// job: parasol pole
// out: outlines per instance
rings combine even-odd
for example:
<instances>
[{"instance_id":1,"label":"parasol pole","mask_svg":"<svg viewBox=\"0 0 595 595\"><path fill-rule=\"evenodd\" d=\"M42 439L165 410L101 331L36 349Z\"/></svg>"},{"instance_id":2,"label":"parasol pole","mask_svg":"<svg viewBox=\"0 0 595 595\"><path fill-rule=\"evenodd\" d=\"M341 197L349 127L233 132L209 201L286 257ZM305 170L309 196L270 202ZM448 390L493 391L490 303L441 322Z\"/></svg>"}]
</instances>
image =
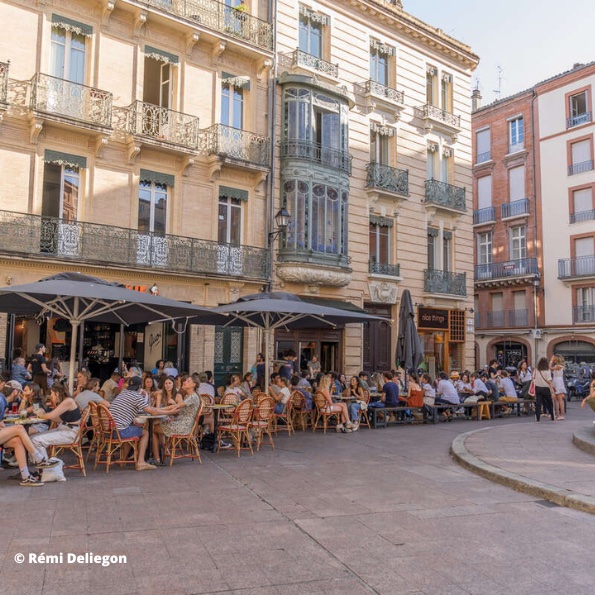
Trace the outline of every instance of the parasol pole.
<instances>
[{"instance_id":1,"label":"parasol pole","mask_svg":"<svg viewBox=\"0 0 595 595\"><path fill-rule=\"evenodd\" d=\"M268 394L269 381L270 375L270 338L271 330L268 326L264 328L265 348L265 376L264 391Z\"/></svg>"},{"instance_id":2,"label":"parasol pole","mask_svg":"<svg viewBox=\"0 0 595 595\"><path fill-rule=\"evenodd\" d=\"M125 343L124 336L125 328L124 324L120 324L119 347L119 354L118 369L118 373L124 376L123 367L124 349Z\"/></svg>"},{"instance_id":3,"label":"parasol pole","mask_svg":"<svg viewBox=\"0 0 595 595\"><path fill-rule=\"evenodd\" d=\"M70 365L68 385L70 395L74 394L73 393L74 381L75 365L77 342L77 334L80 322L78 318L79 310L79 298L75 296L74 301L73 317L70 321L72 328L70 355Z\"/></svg>"}]
</instances>

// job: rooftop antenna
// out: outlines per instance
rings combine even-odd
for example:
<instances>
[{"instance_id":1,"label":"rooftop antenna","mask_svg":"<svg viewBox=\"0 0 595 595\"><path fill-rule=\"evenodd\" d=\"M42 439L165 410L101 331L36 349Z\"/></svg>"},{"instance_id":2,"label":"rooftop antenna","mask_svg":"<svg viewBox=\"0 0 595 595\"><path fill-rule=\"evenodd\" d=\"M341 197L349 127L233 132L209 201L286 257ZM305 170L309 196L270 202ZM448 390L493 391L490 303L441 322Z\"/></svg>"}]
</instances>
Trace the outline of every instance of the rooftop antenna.
<instances>
[{"instance_id":1,"label":"rooftop antenna","mask_svg":"<svg viewBox=\"0 0 595 595\"><path fill-rule=\"evenodd\" d=\"M503 69L499 66L497 66L498 76L498 89L493 91L496 95L497 96L497 100L499 100L501 96L502 83L503 77L502 78Z\"/></svg>"}]
</instances>

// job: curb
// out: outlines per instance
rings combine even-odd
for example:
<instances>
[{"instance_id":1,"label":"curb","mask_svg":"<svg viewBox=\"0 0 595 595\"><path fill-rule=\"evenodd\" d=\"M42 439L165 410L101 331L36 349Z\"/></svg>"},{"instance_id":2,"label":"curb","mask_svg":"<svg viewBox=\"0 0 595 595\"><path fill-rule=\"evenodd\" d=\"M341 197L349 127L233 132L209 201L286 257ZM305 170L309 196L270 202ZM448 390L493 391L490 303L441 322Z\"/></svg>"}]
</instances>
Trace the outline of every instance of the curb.
<instances>
[{"instance_id":1,"label":"curb","mask_svg":"<svg viewBox=\"0 0 595 595\"><path fill-rule=\"evenodd\" d=\"M475 456L465 447L465 440L476 433L494 429L494 425L471 431L456 437L453 441L450 448L450 454L459 465L466 469L491 481L538 498L550 501L558 505L586 512L595 515L595 497L584 495L522 476L487 463ZM595 445L591 445L595 450Z\"/></svg>"},{"instance_id":2,"label":"curb","mask_svg":"<svg viewBox=\"0 0 595 595\"><path fill-rule=\"evenodd\" d=\"M592 428L577 430L573 435L573 442L575 446L591 455L595 456L595 433Z\"/></svg>"}]
</instances>

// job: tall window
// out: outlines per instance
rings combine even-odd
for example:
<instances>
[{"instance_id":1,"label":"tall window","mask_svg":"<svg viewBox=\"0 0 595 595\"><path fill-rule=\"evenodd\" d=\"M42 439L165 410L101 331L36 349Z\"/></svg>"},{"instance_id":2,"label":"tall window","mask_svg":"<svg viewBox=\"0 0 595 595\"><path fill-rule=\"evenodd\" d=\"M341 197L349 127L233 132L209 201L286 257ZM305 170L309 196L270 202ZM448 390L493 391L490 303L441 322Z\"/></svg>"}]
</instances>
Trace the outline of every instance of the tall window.
<instances>
[{"instance_id":1,"label":"tall window","mask_svg":"<svg viewBox=\"0 0 595 595\"><path fill-rule=\"evenodd\" d=\"M50 67L50 74L55 77L67 80L74 83L80 84L84 84L85 80L85 36L54 26L51 32Z\"/></svg>"},{"instance_id":2,"label":"tall window","mask_svg":"<svg viewBox=\"0 0 595 595\"><path fill-rule=\"evenodd\" d=\"M440 174L440 181L446 183L450 183L452 179L453 175L453 150L447 147L444 147L441 155Z\"/></svg>"},{"instance_id":3,"label":"tall window","mask_svg":"<svg viewBox=\"0 0 595 595\"><path fill-rule=\"evenodd\" d=\"M492 264L493 249L492 241L493 235L491 231L488 232L477 234L478 263L479 264Z\"/></svg>"},{"instance_id":4,"label":"tall window","mask_svg":"<svg viewBox=\"0 0 595 595\"><path fill-rule=\"evenodd\" d=\"M452 75L447 73L443 73L441 80L441 108L448 112L453 112L453 79Z\"/></svg>"},{"instance_id":5,"label":"tall window","mask_svg":"<svg viewBox=\"0 0 595 595\"><path fill-rule=\"evenodd\" d=\"M306 53L319 58L323 58L323 36L325 17L312 12L304 7L300 7L299 30L299 49Z\"/></svg>"},{"instance_id":6,"label":"tall window","mask_svg":"<svg viewBox=\"0 0 595 595\"><path fill-rule=\"evenodd\" d=\"M371 262L382 264L390 264L390 227L386 224L382 224L375 222L370 222L369 227L369 257Z\"/></svg>"},{"instance_id":7,"label":"tall window","mask_svg":"<svg viewBox=\"0 0 595 595\"><path fill-rule=\"evenodd\" d=\"M141 180L139 188L138 228L139 232L148 233L163 236L166 232L167 205L168 199L168 188L166 184L153 181Z\"/></svg>"},{"instance_id":8,"label":"tall window","mask_svg":"<svg viewBox=\"0 0 595 595\"><path fill-rule=\"evenodd\" d=\"M158 60L150 56L146 56L144 62L143 102L147 103L168 109L172 107L173 99L173 68L171 63Z\"/></svg>"},{"instance_id":9,"label":"tall window","mask_svg":"<svg viewBox=\"0 0 595 595\"><path fill-rule=\"evenodd\" d=\"M426 103L430 105L436 106L438 103L438 75L436 67L428 66L426 72Z\"/></svg>"},{"instance_id":10,"label":"tall window","mask_svg":"<svg viewBox=\"0 0 595 595\"><path fill-rule=\"evenodd\" d=\"M436 252L438 243L438 238L439 230L434 228L428 228L427 237L427 264L429 270L436 270L438 263Z\"/></svg>"},{"instance_id":11,"label":"tall window","mask_svg":"<svg viewBox=\"0 0 595 595\"><path fill-rule=\"evenodd\" d=\"M382 134L378 131L371 130L370 135L370 161L376 163L383 165L390 165L390 143L391 137L385 134Z\"/></svg>"},{"instance_id":12,"label":"tall window","mask_svg":"<svg viewBox=\"0 0 595 595\"><path fill-rule=\"evenodd\" d=\"M577 288L576 293L576 315L574 318L574 322L595 322L595 287L583 287L581 288Z\"/></svg>"},{"instance_id":13,"label":"tall window","mask_svg":"<svg viewBox=\"0 0 595 595\"><path fill-rule=\"evenodd\" d=\"M491 133L490 129L486 129L476 133L476 163L480 163L491 160Z\"/></svg>"},{"instance_id":14,"label":"tall window","mask_svg":"<svg viewBox=\"0 0 595 595\"><path fill-rule=\"evenodd\" d=\"M513 153L524 149L524 119L521 117L509 121L509 153Z\"/></svg>"},{"instance_id":15,"label":"tall window","mask_svg":"<svg viewBox=\"0 0 595 595\"><path fill-rule=\"evenodd\" d=\"M526 228L523 224L523 226L510 227L510 255L512 260L526 259Z\"/></svg>"},{"instance_id":16,"label":"tall window","mask_svg":"<svg viewBox=\"0 0 595 595\"><path fill-rule=\"evenodd\" d=\"M224 195L219 196L218 225L218 242L223 243L237 245L241 244L242 212L241 200Z\"/></svg>"},{"instance_id":17,"label":"tall window","mask_svg":"<svg viewBox=\"0 0 595 595\"><path fill-rule=\"evenodd\" d=\"M591 121L592 117L591 113L588 110L588 92L586 90L569 97L569 112L570 116L568 120L567 125L569 128L575 126L586 123Z\"/></svg>"},{"instance_id":18,"label":"tall window","mask_svg":"<svg viewBox=\"0 0 595 595\"><path fill-rule=\"evenodd\" d=\"M486 176L483 176L477 179L477 187L478 205L478 209L480 210L488 208L492 206L492 178L491 174Z\"/></svg>"},{"instance_id":19,"label":"tall window","mask_svg":"<svg viewBox=\"0 0 595 595\"><path fill-rule=\"evenodd\" d=\"M571 163L569 166L569 175L573 175L593 170L593 158L591 150L591 139L585 139L571 144Z\"/></svg>"},{"instance_id":20,"label":"tall window","mask_svg":"<svg viewBox=\"0 0 595 595\"><path fill-rule=\"evenodd\" d=\"M443 271L452 271L452 232L448 231L443 231L443 238L442 236L443 244L443 253L442 257L443 263Z\"/></svg>"},{"instance_id":21,"label":"tall window","mask_svg":"<svg viewBox=\"0 0 595 595\"><path fill-rule=\"evenodd\" d=\"M428 146L427 153L427 179L430 180L435 179L439 179L440 175L440 158L438 145L432 144Z\"/></svg>"},{"instance_id":22,"label":"tall window","mask_svg":"<svg viewBox=\"0 0 595 595\"><path fill-rule=\"evenodd\" d=\"M526 198L525 181L525 165L521 166L516 167L509 169L509 201L512 202Z\"/></svg>"},{"instance_id":23,"label":"tall window","mask_svg":"<svg viewBox=\"0 0 595 595\"><path fill-rule=\"evenodd\" d=\"M238 87L223 83L221 93L221 124L239 129L243 129L244 97L243 89Z\"/></svg>"},{"instance_id":24,"label":"tall window","mask_svg":"<svg viewBox=\"0 0 595 595\"><path fill-rule=\"evenodd\" d=\"M572 191L572 212L573 218L570 223L577 222L595 218L593 199L593 191L592 187Z\"/></svg>"},{"instance_id":25,"label":"tall window","mask_svg":"<svg viewBox=\"0 0 595 595\"><path fill-rule=\"evenodd\" d=\"M370 50L370 76L371 80L385 86L390 86L389 71L389 54L381 48L379 44L372 44Z\"/></svg>"}]
</instances>

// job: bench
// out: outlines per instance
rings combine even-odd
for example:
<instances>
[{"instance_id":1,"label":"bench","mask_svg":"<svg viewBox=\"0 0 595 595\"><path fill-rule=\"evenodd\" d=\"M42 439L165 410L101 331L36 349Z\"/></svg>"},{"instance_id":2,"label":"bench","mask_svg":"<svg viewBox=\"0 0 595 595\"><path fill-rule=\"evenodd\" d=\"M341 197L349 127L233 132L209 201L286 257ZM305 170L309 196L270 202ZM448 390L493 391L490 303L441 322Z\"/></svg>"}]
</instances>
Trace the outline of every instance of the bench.
<instances>
[{"instance_id":1,"label":"bench","mask_svg":"<svg viewBox=\"0 0 595 595\"><path fill-rule=\"evenodd\" d=\"M398 406L394 407L368 407L368 414L370 418L372 428L385 428L389 424L397 424L421 422L424 423L431 419L435 424L435 420L431 417L424 416L423 407ZM391 414L407 413L407 411L420 414L423 416L423 420L417 419L413 417L406 419L402 419L390 420Z\"/></svg>"},{"instance_id":2,"label":"bench","mask_svg":"<svg viewBox=\"0 0 595 595\"><path fill-rule=\"evenodd\" d=\"M437 420L442 412L453 409L457 410L463 408L465 411L465 418L473 418L474 416L477 421L484 419L490 419L494 417L493 403L490 401L480 401L478 402L474 402L462 403L455 405L436 404L433 408L434 410L434 418Z\"/></svg>"}]
</instances>

